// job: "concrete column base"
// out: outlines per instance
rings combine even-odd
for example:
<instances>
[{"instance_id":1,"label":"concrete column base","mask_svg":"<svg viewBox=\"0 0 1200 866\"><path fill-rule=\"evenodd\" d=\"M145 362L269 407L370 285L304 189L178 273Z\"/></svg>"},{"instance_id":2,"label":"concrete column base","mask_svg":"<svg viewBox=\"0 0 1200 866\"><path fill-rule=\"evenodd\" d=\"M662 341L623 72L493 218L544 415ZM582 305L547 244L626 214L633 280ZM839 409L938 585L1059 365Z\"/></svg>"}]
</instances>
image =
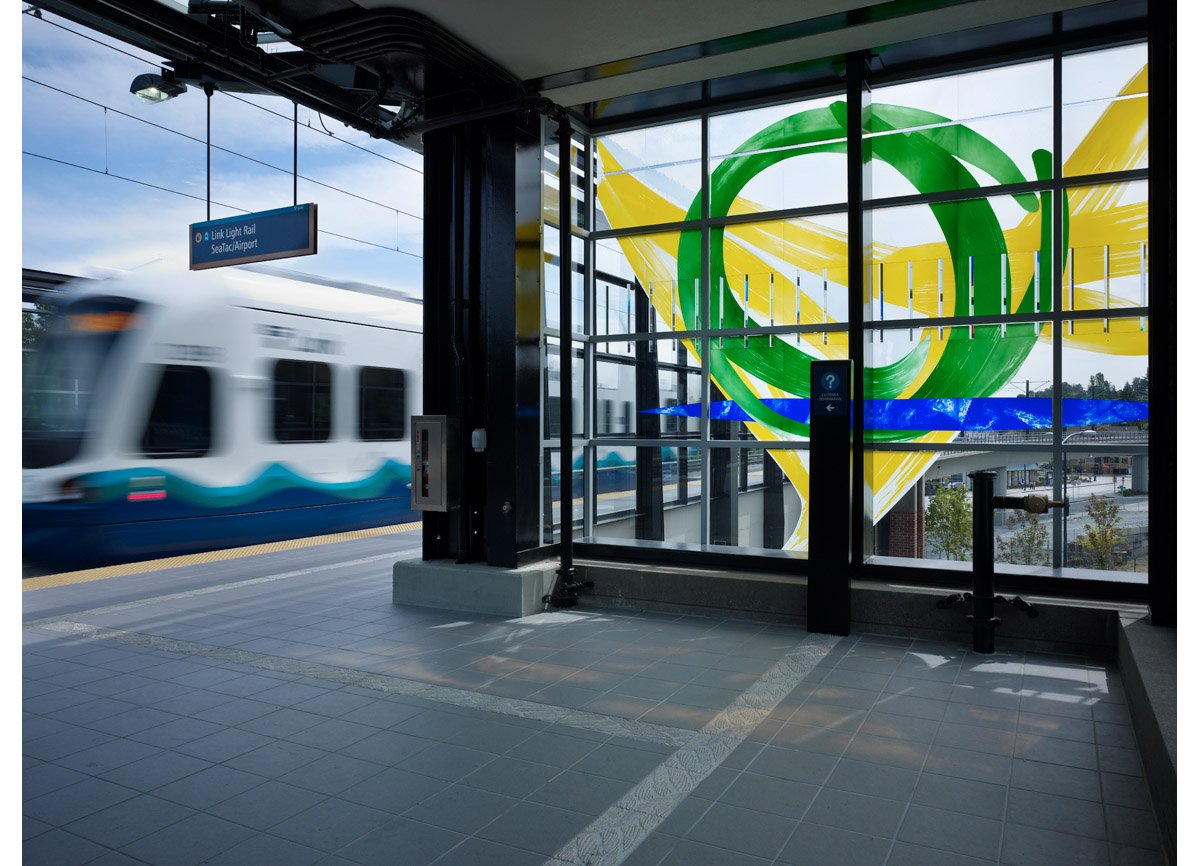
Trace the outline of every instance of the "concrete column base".
<instances>
[{"instance_id":1,"label":"concrete column base","mask_svg":"<svg viewBox=\"0 0 1200 866\"><path fill-rule=\"evenodd\" d=\"M526 616L543 610L542 597L551 590L557 568L556 560L536 563L514 569L497 568L477 563L458 564L450 560L398 561L393 565L393 603L512 617Z\"/></svg>"}]
</instances>

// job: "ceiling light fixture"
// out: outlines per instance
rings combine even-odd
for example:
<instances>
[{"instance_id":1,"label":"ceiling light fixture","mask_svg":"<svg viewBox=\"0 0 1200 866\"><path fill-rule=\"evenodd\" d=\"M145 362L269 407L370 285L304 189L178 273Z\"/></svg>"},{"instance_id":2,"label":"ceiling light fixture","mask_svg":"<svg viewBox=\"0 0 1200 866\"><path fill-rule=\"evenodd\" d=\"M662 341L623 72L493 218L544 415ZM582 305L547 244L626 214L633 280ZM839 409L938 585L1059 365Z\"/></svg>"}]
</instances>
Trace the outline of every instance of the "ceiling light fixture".
<instances>
[{"instance_id":1,"label":"ceiling light fixture","mask_svg":"<svg viewBox=\"0 0 1200 866\"><path fill-rule=\"evenodd\" d=\"M130 86L130 91L143 101L151 104L165 101L186 92L187 88L185 84L154 73L148 73L135 76Z\"/></svg>"}]
</instances>

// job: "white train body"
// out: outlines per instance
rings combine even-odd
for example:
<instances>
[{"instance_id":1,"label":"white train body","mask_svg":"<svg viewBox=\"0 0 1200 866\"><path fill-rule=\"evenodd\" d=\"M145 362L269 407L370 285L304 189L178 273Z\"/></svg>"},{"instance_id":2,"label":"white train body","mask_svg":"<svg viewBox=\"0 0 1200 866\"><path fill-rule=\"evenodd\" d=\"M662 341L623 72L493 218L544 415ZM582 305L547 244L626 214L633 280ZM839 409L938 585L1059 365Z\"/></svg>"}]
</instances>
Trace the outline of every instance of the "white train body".
<instances>
[{"instance_id":1,"label":"white train body","mask_svg":"<svg viewBox=\"0 0 1200 866\"><path fill-rule=\"evenodd\" d=\"M112 279L80 282L65 290L45 345L27 363L23 488L26 559L81 564L143 558L416 520L409 502L409 417L420 412L421 306L409 300L233 269L187 272L147 269Z\"/></svg>"}]
</instances>

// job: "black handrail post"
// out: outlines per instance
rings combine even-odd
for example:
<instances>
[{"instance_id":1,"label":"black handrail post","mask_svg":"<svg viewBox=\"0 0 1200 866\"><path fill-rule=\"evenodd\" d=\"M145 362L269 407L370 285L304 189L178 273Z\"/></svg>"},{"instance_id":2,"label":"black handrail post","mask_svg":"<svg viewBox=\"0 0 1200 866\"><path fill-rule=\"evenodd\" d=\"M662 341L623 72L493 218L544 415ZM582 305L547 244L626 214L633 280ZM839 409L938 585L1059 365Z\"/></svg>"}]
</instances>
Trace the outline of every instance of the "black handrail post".
<instances>
[{"instance_id":1,"label":"black handrail post","mask_svg":"<svg viewBox=\"0 0 1200 866\"><path fill-rule=\"evenodd\" d=\"M559 607L569 607L578 604L578 590L592 587L592 582L576 582L573 561L573 363L572 321L573 303L572 281L574 270L572 255L572 223L571 166L573 129L567 111L557 108L559 157L559 196L560 358L560 562L553 591L543 597L543 603Z\"/></svg>"},{"instance_id":2,"label":"black handrail post","mask_svg":"<svg viewBox=\"0 0 1200 866\"><path fill-rule=\"evenodd\" d=\"M994 539L993 494L996 473L992 471L979 471L969 473L973 486L972 519L973 523L972 610L973 647L975 652L987 654L995 653L995 628L1000 622L995 615L994 570Z\"/></svg>"}]
</instances>

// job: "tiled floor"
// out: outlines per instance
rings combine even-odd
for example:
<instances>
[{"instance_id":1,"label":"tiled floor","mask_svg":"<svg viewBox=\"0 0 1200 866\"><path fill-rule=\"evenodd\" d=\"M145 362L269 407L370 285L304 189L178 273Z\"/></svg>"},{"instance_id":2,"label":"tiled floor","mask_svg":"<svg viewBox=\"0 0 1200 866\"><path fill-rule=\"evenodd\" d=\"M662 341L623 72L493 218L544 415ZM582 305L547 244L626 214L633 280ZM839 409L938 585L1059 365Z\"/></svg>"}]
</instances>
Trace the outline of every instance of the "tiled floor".
<instances>
[{"instance_id":1,"label":"tiled floor","mask_svg":"<svg viewBox=\"0 0 1200 866\"><path fill-rule=\"evenodd\" d=\"M26 623L24 658L24 852L28 864L433 864L571 864L939 866L975 864L1136 866L1164 861L1119 679L1112 667L1074 657L1020 653L978 657L959 645L868 635L832 639L789 627L702 618L579 611L512 620L392 606L389 581L376 571L329 580L327 573L235 584L218 591L175 594Z\"/></svg>"}]
</instances>

